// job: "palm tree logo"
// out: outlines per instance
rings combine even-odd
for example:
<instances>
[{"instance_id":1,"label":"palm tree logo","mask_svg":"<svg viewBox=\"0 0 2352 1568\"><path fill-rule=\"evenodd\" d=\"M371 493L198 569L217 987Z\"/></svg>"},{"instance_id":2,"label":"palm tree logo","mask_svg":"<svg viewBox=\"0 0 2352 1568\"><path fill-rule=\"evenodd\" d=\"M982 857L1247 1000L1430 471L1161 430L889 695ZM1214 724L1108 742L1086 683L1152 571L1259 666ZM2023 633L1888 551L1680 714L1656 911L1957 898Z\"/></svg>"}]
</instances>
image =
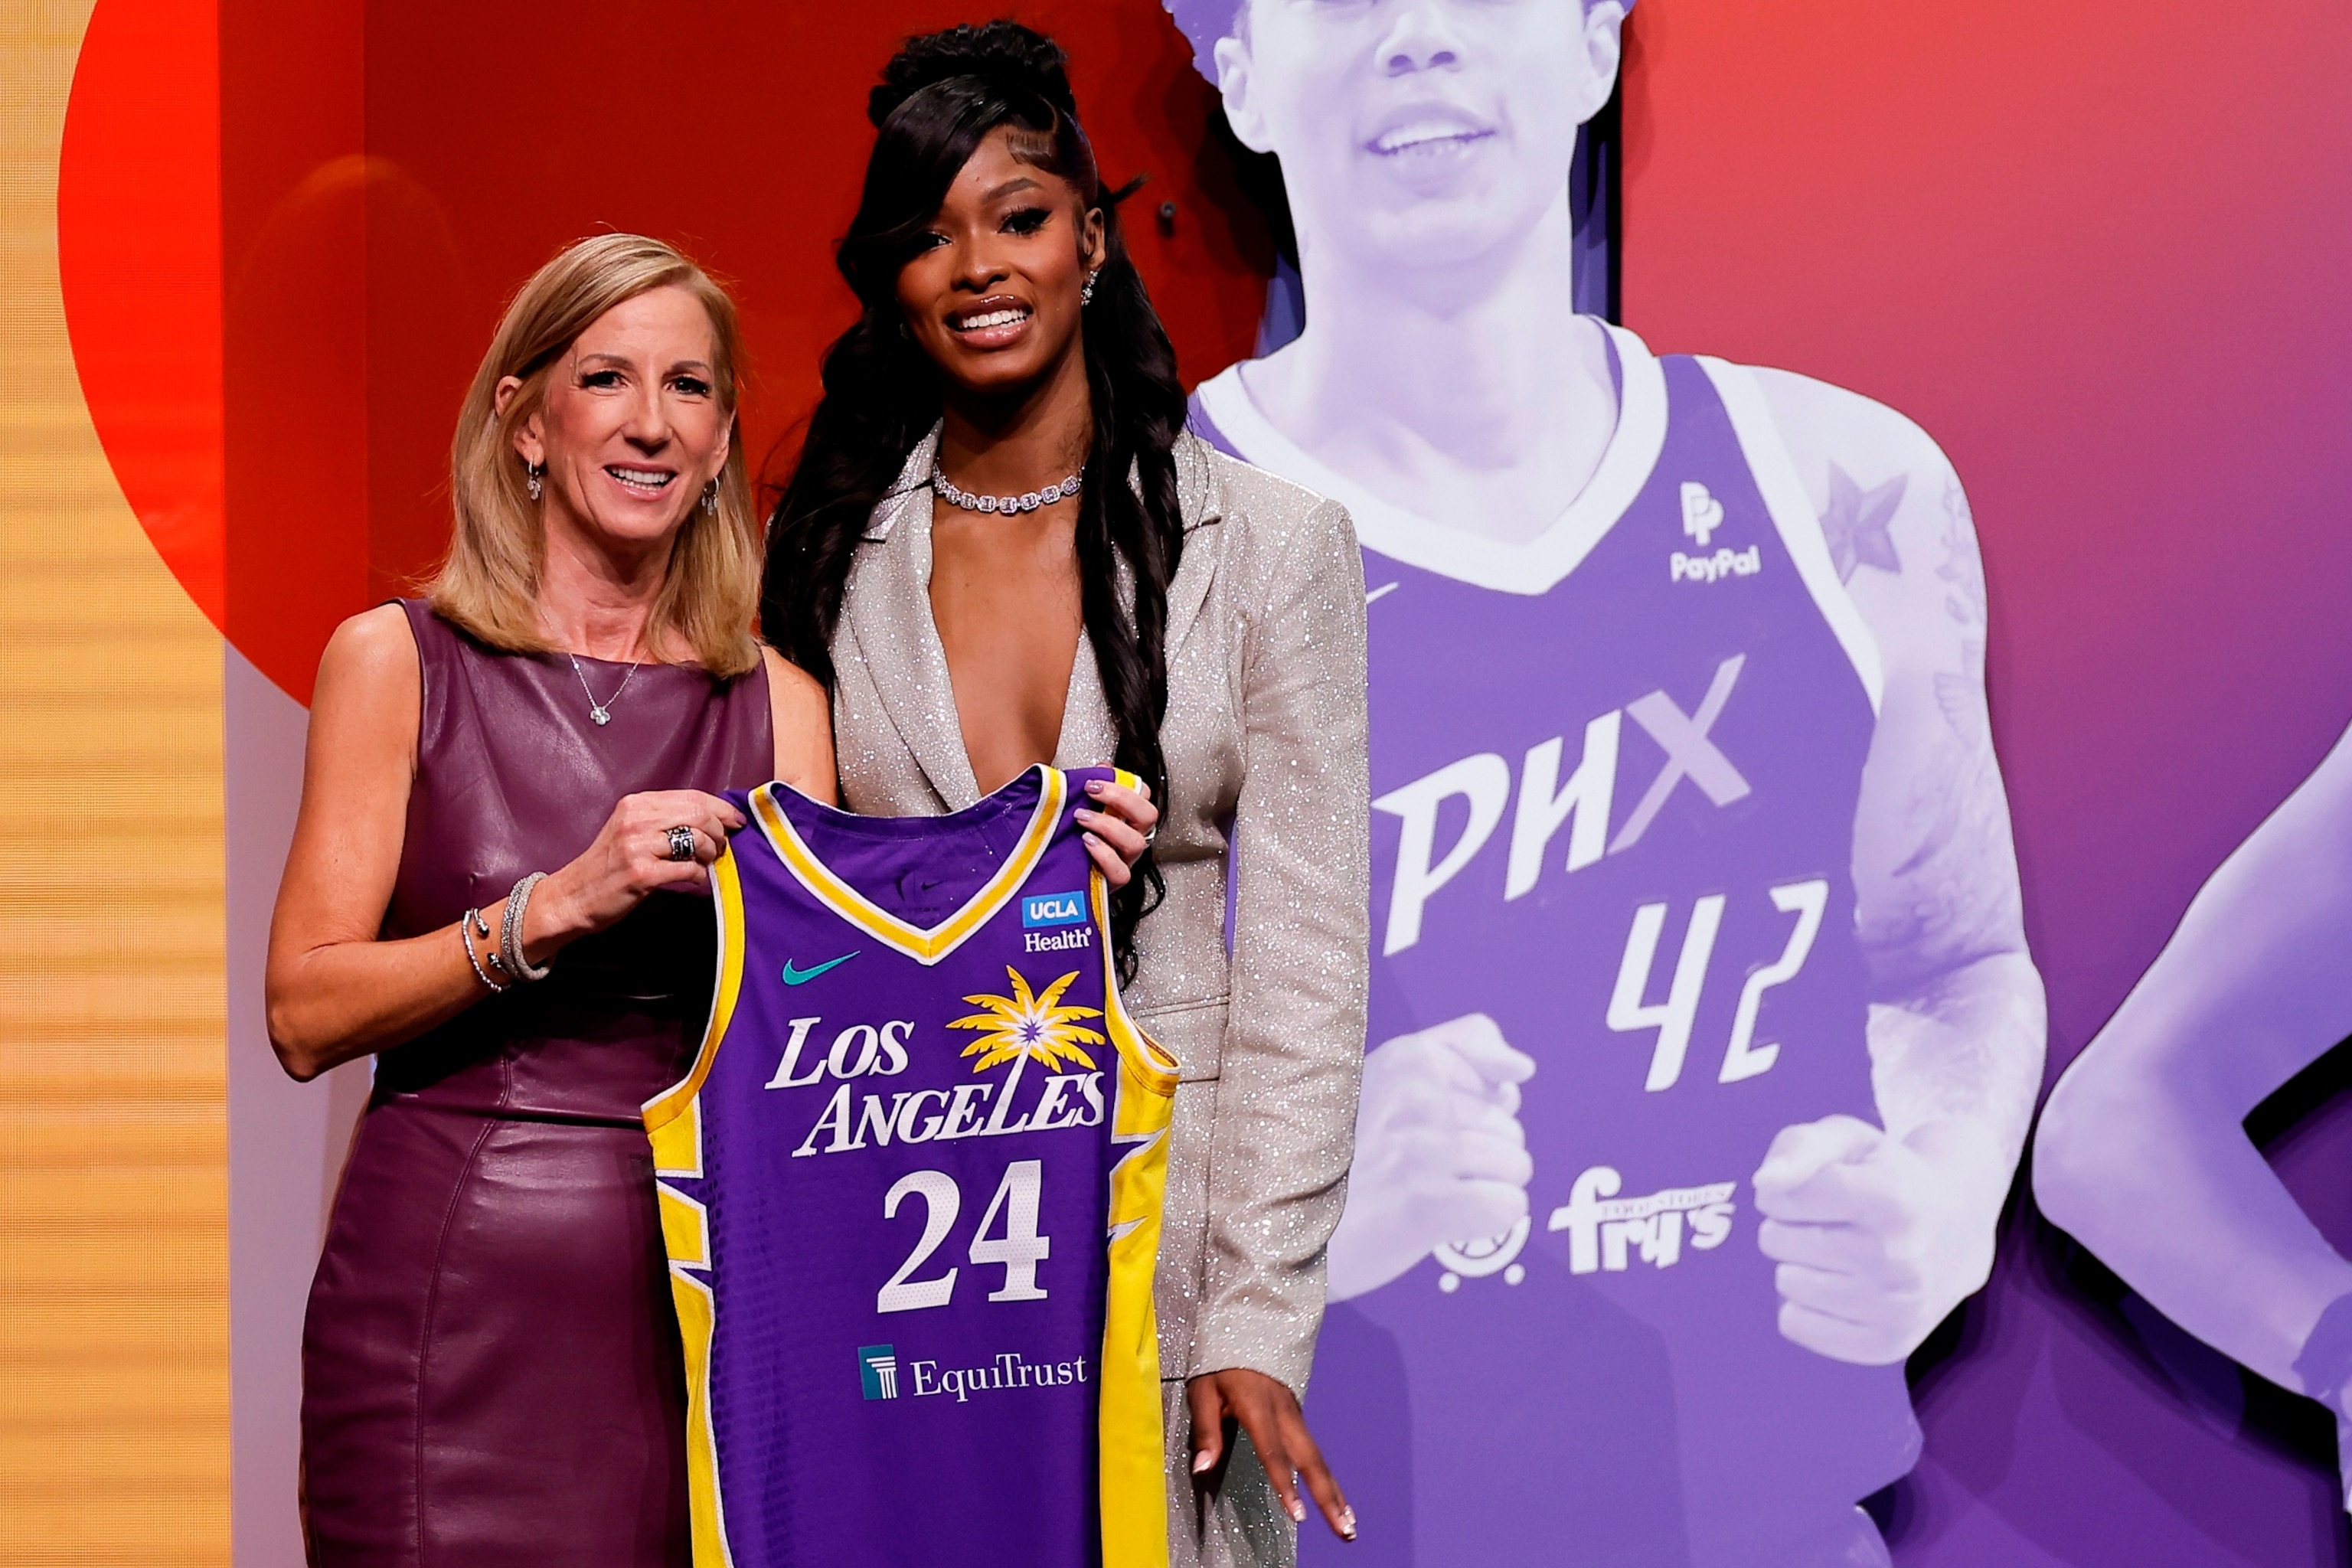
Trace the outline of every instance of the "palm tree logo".
<instances>
[{"instance_id":1,"label":"palm tree logo","mask_svg":"<svg viewBox=\"0 0 2352 1568\"><path fill-rule=\"evenodd\" d=\"M1009 965L1012 996L985 994L966 996L962 1000L986 1010L950 1022L947 1027L984 1031L983 1037L966 1047L961 1055L981 1058L972 1065L976 1074L1013 1060L1016 1078L1021 1064L1034 1058L1051 1070L1070 1060L1090 1070L1096 1064L1082 1047L1086 1044L1102 1045L1105 1037L1078 1021L1103 1016L1098 1009L1060 1005L1062 994L1077 977L1076 970L1056 979L1041 993L1034 993L1024 975Z\"/></svg>"}]
</instances>

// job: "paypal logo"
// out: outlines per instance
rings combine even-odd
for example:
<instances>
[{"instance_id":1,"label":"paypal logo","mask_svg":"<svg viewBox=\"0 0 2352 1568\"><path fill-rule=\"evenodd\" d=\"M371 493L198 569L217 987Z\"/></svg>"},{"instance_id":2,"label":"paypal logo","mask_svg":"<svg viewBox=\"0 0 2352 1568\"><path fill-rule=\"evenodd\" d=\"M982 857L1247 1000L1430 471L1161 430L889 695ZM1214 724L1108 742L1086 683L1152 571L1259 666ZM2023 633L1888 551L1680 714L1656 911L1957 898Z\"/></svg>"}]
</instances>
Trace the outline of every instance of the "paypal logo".
<instances>
[{"instance_id":1,"label":"paypal logo","mask_svg":"<svg viewBox=\"0 0 2352 1568\"><path fill-rule=\"evenodd\" d=\"M1696 481L1684 481L1680 487L1684 531L1702 552L1707 549L1712 533L1723 524L1725 513L1722 504L1713 497L1706 486Z\"/></svg>"},{"instance_id":2,"label":"paypal logo","mask_svg":"<svg viewBox=\"0 0 2352 1568\"><path fill-rule=\"evenodd\" d=\"M1670 582L1714 583L1734 576L1753 576L1761 572L1760 546L1751 545L1742 552L1725 547L1717 549L1712 554L1692 555L1675 551L1669 556Z\"/></svg>"},{"instance_id":3,"label":"paypal logo","mask_svg":"<svg viewBox=\"0 0 2352 1568\"><path fill-rule=\"evenodd\" d=\"M1081 891L1025 896L1022 900L1022 922L1024 928L1053 927L1081 923L1087 919L1086 898Z\"/></svg>"}]
</instances>

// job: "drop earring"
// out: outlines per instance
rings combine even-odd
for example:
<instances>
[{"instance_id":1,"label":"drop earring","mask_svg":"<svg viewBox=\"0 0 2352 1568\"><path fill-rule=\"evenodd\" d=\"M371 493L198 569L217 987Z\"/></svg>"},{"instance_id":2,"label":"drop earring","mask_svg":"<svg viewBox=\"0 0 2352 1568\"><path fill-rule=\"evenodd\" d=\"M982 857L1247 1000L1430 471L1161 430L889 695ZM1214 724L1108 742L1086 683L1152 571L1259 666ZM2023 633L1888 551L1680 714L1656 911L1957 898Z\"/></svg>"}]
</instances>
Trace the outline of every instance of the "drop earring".
<instances>
[{"instance_id":1,"label":"drop earring","mask_svg":"<svg viewBox=\"0 0 2352 1568\"><path fill-rule=\"evenodd\" d=\"M527 463L527 473L526 487L529 497L534 503L541 500L543 489L542 479L545 466L534 463Z\"/></svg>"},{"instance_id":2,"label":"drop earring","mask_svg":"<svg viewBox=\"0 0 2352 1568\"><path fill-rule=\"evenodd\" d=\"M1090 304L1094 296L1098 271L1087 273L1082 284L1080 299L1082 307Z\"/></svg>"},{"instance_id":3,"label":"drop earring","mask_svg":"<svg viewBox=\"0 0 2352 1568\"><path fill-rule=\"evenodd\" d=\"M715 479L709 482L701 497L700 503L701 510L707 514L715 515L718 510L719 483Z\"/></svg>"}]
</instances>

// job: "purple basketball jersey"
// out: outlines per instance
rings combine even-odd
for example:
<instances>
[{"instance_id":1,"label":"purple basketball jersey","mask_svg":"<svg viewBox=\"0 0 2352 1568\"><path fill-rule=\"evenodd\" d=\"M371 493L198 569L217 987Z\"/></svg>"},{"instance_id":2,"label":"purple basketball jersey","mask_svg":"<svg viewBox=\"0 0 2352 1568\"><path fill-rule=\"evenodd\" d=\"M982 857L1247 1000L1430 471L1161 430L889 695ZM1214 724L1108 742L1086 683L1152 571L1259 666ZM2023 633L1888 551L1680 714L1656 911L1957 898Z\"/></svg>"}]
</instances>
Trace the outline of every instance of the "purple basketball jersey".
<instances>
[{"instance_id":1,"label":"purple basketball jersey","mask_svg":"<svg viewBox=\"0 0 2352 1568\"><path fill-rule=\"evenodd\" d=\"M1365 1521L1364 1542L1343 1552L1308 1536L1307 1560L1355 1564L1766 1564L1853 1516L1853 1504L1907 1470L1918 1444L1901 1369L1848 1366L1782 1338L1771 1263L1759 1251L1749 1180L1780 1130L1839 1112L1875 1122L1851 863L1861 771L1874 731L1876 658L1748 373L1712 361L1654 357L1620 331L1621 426L1591 486L1553 529L1526 546L1461 538L1384 507L1297 452L1255 413L1233 372L1203 389L1193 427L1244 458L1337 495L1357 511L1369 591L1374 847L1371 1043L1479 1013L1538 1063L1519 1110L1534 1164L1528 1222L1503 1237L1464 1238L1387 1285L1329 1310L1308 1412Z\"/></svg>"},{"instance_id":2,"label":"purple basketball jersey","mask_svg":"<svg viewBox=\"0 0 2352 1568\"><path fill-rule=\"evenodd\" d=\"M927 819L856 817L773 784L730 797L752 821L712 871L722 955L711 1020L691 1076L646 1107L689 1379L688 1455L697 1568L828 1568L847 1563L1026 1568L1162 1568L1166 1562L1162 1424L1151 1292L1175 1066L1123 1012L1111 961L1107 894L1071 815L1087 773L1037 767L963 812Z\"/></svg>"}]
</instances>

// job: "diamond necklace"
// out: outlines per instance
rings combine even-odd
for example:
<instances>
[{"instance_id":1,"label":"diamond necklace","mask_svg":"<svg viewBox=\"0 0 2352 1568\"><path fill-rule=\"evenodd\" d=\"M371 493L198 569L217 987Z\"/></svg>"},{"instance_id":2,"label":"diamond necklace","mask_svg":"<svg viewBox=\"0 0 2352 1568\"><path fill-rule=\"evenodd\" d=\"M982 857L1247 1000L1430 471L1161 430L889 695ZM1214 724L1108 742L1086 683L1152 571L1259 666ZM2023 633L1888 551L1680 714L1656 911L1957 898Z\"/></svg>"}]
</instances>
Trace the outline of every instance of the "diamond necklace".
<instances>
[{"instance_id":1,"label":"diamond necklace","mask_svg":"<svg viewBox=\"0 0 2352 1568\"><path fill-rule=\"evenodd\" d=\"M636 671L641 661L632 662L622 681L609 699L600 703L590 687L577 656L566 654L589 702L591 719L600 727L610 723L612 705L617 702Z\"/></svg>"},{"instance_id":2,"label":"diamond necklace","mask_svg":"<svg viewBox=\"0 0 2352 1568\"><path fill-rule=\"evenodd\" d=\"M1057 484L1018 495L977 495L957 487L935 466L931 479L937 494L950 504L963 510L985 513L1025 513L1077 495L1082 486L1083 470L1070 475Z\"/></svg>"}]
</instances>

